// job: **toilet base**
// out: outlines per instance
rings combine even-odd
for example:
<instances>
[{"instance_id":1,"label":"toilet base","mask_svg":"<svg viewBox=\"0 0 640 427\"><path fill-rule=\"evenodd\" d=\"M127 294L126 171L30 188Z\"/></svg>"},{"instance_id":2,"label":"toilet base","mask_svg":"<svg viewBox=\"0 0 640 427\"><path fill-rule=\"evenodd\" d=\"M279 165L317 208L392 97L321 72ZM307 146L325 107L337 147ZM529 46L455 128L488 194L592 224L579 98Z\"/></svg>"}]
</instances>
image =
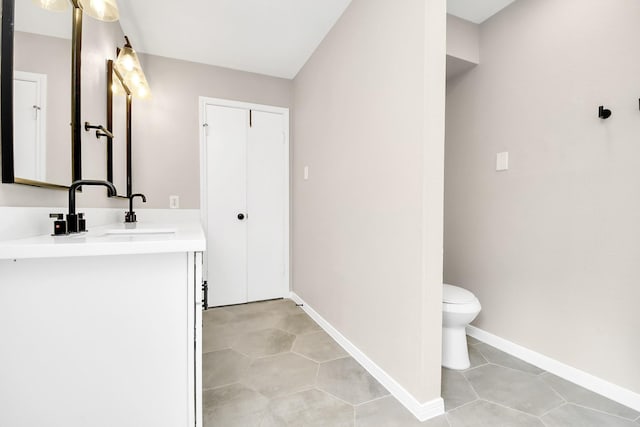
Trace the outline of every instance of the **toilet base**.
<instances>
[{"instance_id":1,"label":"toilet base","mask_svg":"<svg viewBox=\"0 0 640 427\"><path fill-rule=\"evenodd\" d=\"M454 370L462 370L470 368L470 362L468 353L466 333L466 329L464 326L455 328L443 327L442 334L442 366Z\"/></svg>"}]
</instances>

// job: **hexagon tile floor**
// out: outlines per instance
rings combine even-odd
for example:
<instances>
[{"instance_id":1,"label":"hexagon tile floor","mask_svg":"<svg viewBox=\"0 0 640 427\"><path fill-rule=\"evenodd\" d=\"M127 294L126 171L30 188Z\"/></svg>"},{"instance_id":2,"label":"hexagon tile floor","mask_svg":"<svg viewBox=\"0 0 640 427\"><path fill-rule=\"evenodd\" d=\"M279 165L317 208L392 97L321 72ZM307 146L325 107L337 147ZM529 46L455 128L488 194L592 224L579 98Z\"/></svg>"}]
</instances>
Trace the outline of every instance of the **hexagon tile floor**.
<instances>
[{"instance_id":1,"label":"hexagon tile floor","mask_svg":"<svg viewBox=\"0 0 640 427\"><path fill-rule=\"evenodd\" d=\"M203 379L204 427L416 427L640 427L640 413L625 407L559 378L476 340L468 338L472 367L464 371L442 370L442 395L447 413L441 417L420 423L292 301L286 299L211 309L203 313Z\"/></svg>"}]
</instances>

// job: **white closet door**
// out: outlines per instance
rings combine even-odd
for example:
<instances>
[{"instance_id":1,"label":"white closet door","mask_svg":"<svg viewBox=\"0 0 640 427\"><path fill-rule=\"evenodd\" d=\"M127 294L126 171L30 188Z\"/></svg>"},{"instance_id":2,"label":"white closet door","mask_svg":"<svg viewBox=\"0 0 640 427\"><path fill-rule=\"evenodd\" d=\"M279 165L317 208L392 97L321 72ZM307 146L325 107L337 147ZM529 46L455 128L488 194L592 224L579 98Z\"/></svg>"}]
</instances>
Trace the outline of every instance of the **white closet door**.
<instances>
[{"instance_id":1,"label":"white closet door","mask_svg":"<svg viewBox=\"0 0 640 427\"><path fill-rule=\"evenodd\" d=\"M14 82L14 142L15 140L14 149L15 176L35 180L42 179L39 169L38 134L39 120L37 107L39 104L39 90L37 81L23 80L16 79Z\"/></svg>"},{"instance_id":2,"label":"white closet door","mask_svg":"<svg viewBox=\"0 0 640 427\"><path fill-rule=\"evenodd\" d=\"M285 141L283 115L274 113L254 111L252 113L252 125L249 131L247 154L247 209L249 217L247 222L248 232L248 301L256 301L283 297L288 291L285 279L285 244L284 240L285 232L284 198L285 182Z\"/></svg>"},{"instance_id":3,"label":"white closet door","mask_svg":"<svg viewBox=\"0 0 640 427\"><path fill-rule=\"evenodd\" d=\"M247 219L238 220L238 214L246 214L246 151L248 131L248 111L244 109L206 105L206 120L208 125L207 150L207 260L210 305L217 306L247 302Z\"/></svg>"}]
</instances>

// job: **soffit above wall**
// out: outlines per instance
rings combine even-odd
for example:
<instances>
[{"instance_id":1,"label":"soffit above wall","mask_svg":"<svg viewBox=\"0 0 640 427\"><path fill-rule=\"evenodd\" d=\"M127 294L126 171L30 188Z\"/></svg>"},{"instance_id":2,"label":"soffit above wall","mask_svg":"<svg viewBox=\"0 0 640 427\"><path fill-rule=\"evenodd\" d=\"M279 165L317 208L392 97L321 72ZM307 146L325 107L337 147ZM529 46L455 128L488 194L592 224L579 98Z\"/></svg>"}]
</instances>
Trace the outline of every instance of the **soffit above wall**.
<instances>
[{"instance_id":1,"label":"soffit above wall","mask_svg":"<svg viewBox=\"0 0 640 427\"><path fill-rule=\"evenodd\" d=\"M447 13L477 24L480 24L515 1L516 0L447 0Z\"/></svg>"}]
</instances>

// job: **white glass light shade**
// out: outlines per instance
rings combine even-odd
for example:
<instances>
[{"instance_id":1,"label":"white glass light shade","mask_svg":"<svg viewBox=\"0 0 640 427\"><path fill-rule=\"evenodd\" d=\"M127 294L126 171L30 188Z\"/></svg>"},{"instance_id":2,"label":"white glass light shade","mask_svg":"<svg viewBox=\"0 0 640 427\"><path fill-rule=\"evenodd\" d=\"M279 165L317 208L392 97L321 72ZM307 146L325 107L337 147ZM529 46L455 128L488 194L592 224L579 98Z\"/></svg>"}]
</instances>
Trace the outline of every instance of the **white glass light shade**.
<instances>
[{"instance_id":1,"label":"white glass light shade","mask_svg":"<svg viewBox=\"0 0 640 427\"><path fill-rule=\"evenodd\" d=\"M114 65L123 76L126 80L128 74L135 72L137 70L141 70L141 66L136 51L130 47L124 46L120 51Z\"/></svg>"},{"instance_id":2,"label":"white glass light shade","mask_svg":"<svg viewBox=\"0 0 640 427\"><path fill-rule=\"evenodd\" d=\"M90 16L101 21L111 22L119 20L119 12L116 0L79 0L78 3L84 12Z\"/></svg>"},{"instance_id":3,"label":"white glass light shade","mask_svg":"<svg viewBox=\"0 0 640 427\"><path fill-rule=\"evenodd\" d=\"M125 46L119 53L114 65L122 77L126 86L128 87L134 97L139 98L146 98L150 96L150 88L143 71L136 53L131 47Z\"/></svg>"},{"instance_id":4,"label":"white glass light shade","mask_svg":"<svg viewBox=\"0 0 640 427\"><path fill-rule=\"evenodd\" d=\"M143 99L148 98L152 95L151 94L150 88L145 78L135 89L134 89L132 94L138 98Z\"/></svg>"},{"instance_id":5,"label":"white glass light shade","mask_svg":"<svg viewBox=\"0 0 640 427\"><path fill-rule=\"evenodd\" d=\"M63 11L67 9L69 5L69 0L32 0L33 3L42 8L47 10L54 11Z\"/></svg>"}]
</instances>

